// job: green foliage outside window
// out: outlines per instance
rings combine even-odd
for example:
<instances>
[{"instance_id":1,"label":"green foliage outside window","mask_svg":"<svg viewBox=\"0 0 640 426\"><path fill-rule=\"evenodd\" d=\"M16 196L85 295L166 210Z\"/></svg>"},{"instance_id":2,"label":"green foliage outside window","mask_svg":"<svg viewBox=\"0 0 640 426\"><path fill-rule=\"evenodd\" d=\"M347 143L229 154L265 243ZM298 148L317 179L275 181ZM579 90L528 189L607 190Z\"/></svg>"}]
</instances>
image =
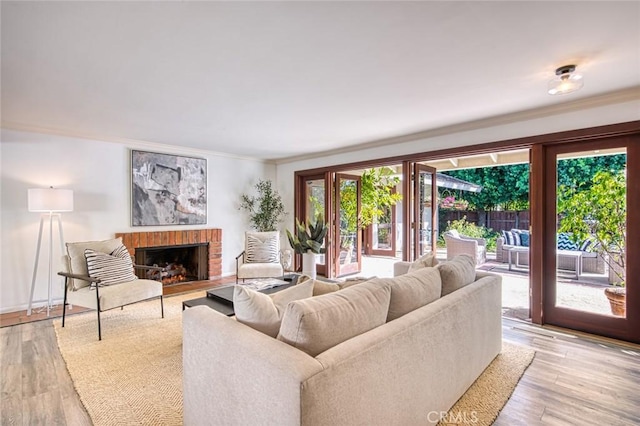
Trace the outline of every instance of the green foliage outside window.
<instances>
[{"instance_id":1,"label":"green foliage outside window","mask_svg":"<svg viewBox=\"0 0 640 426\"><path fill-rule=\"evenodd\" d=\"M475 238L484 238L486 242L487 251L496 251L496 241L498 237L498 233L494 232L492 229L481 226L466 220L466 215L461 219L447 222L446 231L453 230L457 230L462 235ZM446 247L443 236L441 236L437 244L441 247Z\"/></svg>"},{"instance_id":2,"label":"green foliage outside window","mask_svg":"<svg viewBox=\"0 0 640 426\"><path fill-rule=\"evenodd\" d=\"M394 188L399 184L400 180L397 176L393 176L394 170L388 167L365 170L361 176L361 212L359 217L357 213L357 190L355 182L347 180L343 181L340 190L341 220L342 224L341 229L348 233L355 233L356 231L372 224L376 218L384 217L386 208L394 205L402 199L402 195L394 192Z\"/></svg>"},{"instance_id":3,"label":"green foliage outside window","mask_svg":"<svg viewBox=\"0 0 640 426\"><path fill-rule=\"evenodd\" d=\"M571 233L574 242L579 243L588 238L592 238L596 244L592 250L599 253L616 274L624 286L625 278L626 246L627 239L626 226L627 211L626 194L626 172L622 170L616 172L600 171L586 184L582 183L571 185L560 185L558 189L558 212L560 216L560 224L559 231Z\"/></svg>"}]
</instances>

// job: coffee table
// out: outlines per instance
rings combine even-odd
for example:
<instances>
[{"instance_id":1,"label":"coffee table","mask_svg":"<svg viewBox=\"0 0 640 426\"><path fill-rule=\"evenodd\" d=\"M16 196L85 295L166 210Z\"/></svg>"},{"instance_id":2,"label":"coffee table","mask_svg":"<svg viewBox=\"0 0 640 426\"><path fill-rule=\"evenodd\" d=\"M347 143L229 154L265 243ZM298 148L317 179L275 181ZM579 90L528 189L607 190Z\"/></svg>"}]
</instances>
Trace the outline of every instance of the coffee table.
<instances>
[{"instance_id":1,"label":"coffee table","mask_svg":"<svg viewBox=\"0 0 640 426\"><path fill-rule=\"evenodd\" d=\"M205 297L183 301L182 306L183 310L189 307L198 306L206 306L228 316L234 316L233 301L234 285L215 288L207 291L207 296ZM295 285L297 279L297 275L285 284L257 291L267 294L271 294L285 289Z\"/></svg>"},{"instance_id":2,"label":"coffee table","mask_svg":"<svg viewBox=\"0 0 640 426\"><path fill-rule=\"evenodd\" d=\"M529 247L519 246L513 246L504 249L508 251L508 270L511 271L513 266L514 262L516 267L525 266L520 264L520 254L525 252L528 256L529 251ZM515 260L512 255L515 252Z\"/></svg>"}]
</instances>

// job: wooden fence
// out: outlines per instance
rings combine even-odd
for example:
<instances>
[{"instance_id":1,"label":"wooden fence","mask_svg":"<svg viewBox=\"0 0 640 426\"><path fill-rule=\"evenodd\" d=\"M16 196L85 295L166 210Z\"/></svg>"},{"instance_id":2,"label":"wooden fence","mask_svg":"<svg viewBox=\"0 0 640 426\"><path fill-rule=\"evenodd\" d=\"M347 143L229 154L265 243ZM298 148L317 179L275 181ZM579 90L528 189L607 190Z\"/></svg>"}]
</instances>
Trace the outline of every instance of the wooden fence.
<instances>
[{"instance_id":1,"label":"wooden fence","mask_svg":"<svg viewBox=\"0 0 640 426\"><path fill-rule=\"evenodd\" d=\"M440 224L439 228L441 233L446 229L448 222L461 219L466 216L467 222L475 223L493 229L496 233L503 230L520 229L529 229L529 211L469 211L447 210L440 210Z\"/></svg>"}]
</instances>

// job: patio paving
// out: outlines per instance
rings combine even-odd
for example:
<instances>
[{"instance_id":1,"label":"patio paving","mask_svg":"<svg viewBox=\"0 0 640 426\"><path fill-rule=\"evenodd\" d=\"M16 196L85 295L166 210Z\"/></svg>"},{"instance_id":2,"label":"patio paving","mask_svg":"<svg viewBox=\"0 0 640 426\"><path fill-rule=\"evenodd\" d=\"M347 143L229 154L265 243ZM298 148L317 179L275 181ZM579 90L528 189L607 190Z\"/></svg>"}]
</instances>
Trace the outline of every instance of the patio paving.
<instances>
[{"instance_id":1,"label":"patio paving","mask_svg":"<svg viewBox=\"0 0 640 426\"><path fill-rule=\"evenodd\" d=\"M557 288L557 297L558 305L584 311L607 315L611 315L609 304L604 294L604 290L608 285L606 275L584 274L577 281L571 271L560 271ZM527 269L520 269L509 271L507 264L490 260L478 268L478 269L500 274L503 278L503 286L502 303L504 316L524 320L530 319L529 306L529 281ZM393 264L401 259L396 258L377 256L362 256L362 272L356 276L367 277L393 277ZM446 260L446 252L438 250L437 256L439 260Z\"/></svg>"}]
</instances>

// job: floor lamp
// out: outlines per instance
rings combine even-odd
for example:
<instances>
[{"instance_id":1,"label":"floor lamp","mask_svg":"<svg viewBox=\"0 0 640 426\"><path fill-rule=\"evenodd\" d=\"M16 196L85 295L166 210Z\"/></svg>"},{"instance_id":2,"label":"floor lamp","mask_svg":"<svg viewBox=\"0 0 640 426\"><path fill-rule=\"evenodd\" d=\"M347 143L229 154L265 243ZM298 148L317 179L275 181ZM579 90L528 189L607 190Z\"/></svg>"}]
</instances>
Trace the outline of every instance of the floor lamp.
<instances>
[{"instance_id":1,"label":"floor lamp","mask_svg":"<svg viewBox=\"0 0 640 426\"><path fill-rule=\"evenodd\" d=\"M52 260L53 252L53 219L57 219L61 253L64 253L64 243L62 222L60 212L66 212L73 211L73 191L68 189L55 189L51 187L47 189L28 189L28 210L31 212L38 212L42 213L40 218L39 231L30 295L30 299L27 312L27 315L31 315L35 286L41 247L44 221L48 218L49 226L48 281L47 317L49 316L52 305L52 288L53 264Z\"/></svg>"}]
</instances>

